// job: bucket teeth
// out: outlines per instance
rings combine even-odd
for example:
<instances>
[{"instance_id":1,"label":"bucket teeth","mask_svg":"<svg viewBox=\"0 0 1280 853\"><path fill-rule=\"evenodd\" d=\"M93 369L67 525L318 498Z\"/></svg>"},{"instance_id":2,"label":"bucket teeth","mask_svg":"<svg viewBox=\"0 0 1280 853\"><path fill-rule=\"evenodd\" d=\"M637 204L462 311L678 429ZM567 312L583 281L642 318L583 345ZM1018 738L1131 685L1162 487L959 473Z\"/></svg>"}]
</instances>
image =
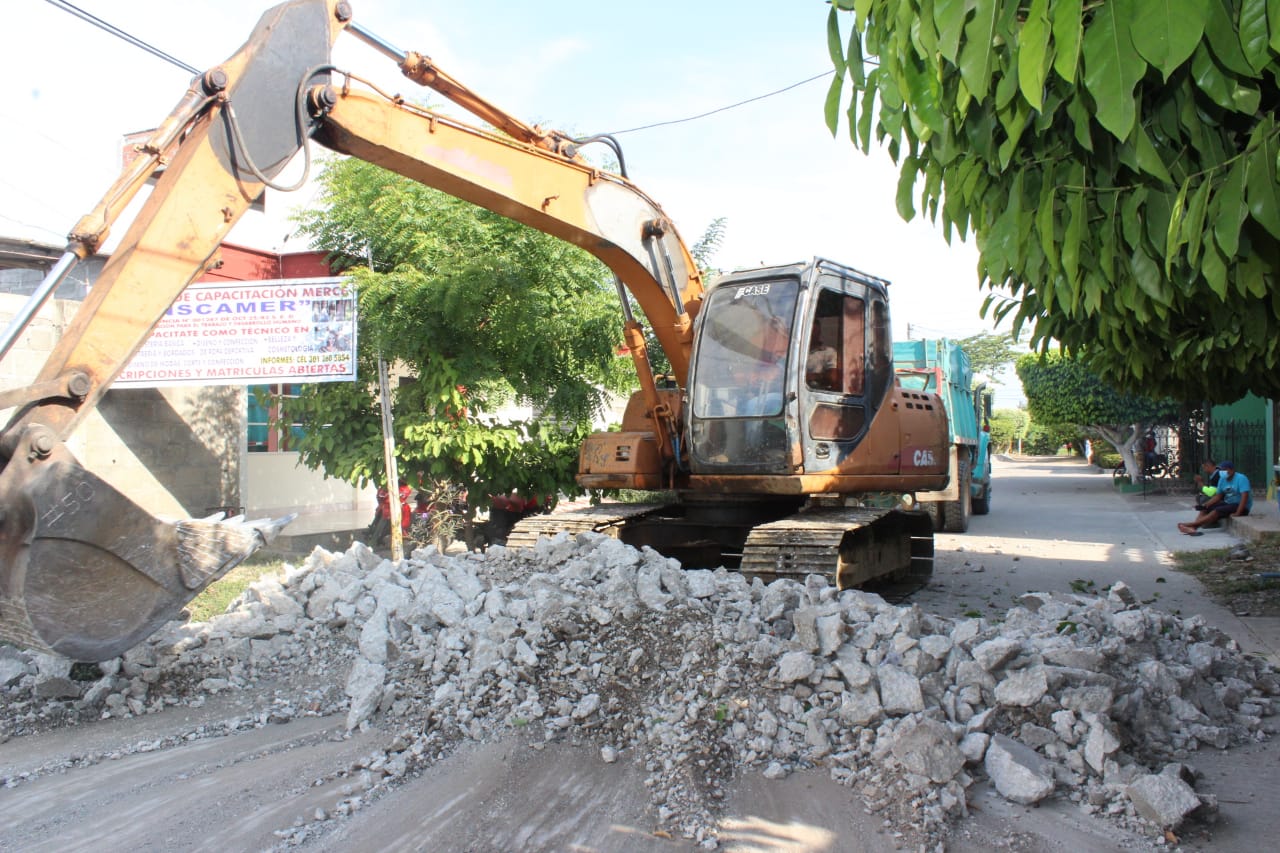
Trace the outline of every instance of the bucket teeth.
<instances>
[{"instance_id":1,"label":"bucket teeth","mask_svg":"<svg viewBox=\"0 0 1280 853\"><path fill-rule=\"evenodd\" d=\"M188 590L198 590L217 579L248 557L260 547L273 541L282 529L297 516L292 514L276 519L257 519L245 522L243 515L222 520L220 512L217 518L195 519L176 522L178 567L183 584Z\"/></svg>"}]
</instances>

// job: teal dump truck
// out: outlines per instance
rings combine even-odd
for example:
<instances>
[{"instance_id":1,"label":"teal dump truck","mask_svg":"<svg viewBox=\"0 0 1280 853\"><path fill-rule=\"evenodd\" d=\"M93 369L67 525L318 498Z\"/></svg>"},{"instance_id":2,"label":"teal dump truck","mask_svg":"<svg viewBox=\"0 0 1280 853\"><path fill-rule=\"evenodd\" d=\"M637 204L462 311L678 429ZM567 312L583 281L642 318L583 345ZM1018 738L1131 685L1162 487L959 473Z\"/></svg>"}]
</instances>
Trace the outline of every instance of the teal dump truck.
<instances>
[{"instance_id":1,"label":"teal dump truck","mask_svg":"<svg viewBox=\"0 0 1280 853\"><path fill-rule=\"evenodd\" d=\"M934 518L936 529L953 532L967 531L971 514L984 515L989 512L991 500L991 477L989 431L991 408L991 393L985 382L975 382L969 358L957 343L946 339L896 341L893 348L895 371L901 386L912 389L933 391L941 396L950 424L950 480L946 489L934 492L917 492L916 497Z\"/></svg>"}]
</instances>

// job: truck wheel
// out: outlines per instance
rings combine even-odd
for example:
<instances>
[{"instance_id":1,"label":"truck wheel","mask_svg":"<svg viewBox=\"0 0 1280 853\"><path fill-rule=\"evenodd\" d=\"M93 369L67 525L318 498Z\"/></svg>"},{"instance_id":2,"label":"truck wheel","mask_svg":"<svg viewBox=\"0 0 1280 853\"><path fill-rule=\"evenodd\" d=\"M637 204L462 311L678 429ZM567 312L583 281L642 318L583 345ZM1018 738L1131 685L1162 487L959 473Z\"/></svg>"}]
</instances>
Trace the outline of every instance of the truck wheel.
<instances>
[{"instance_id":1,"label":"truck wheel","mask_svg":"<svg viewBox=\"0 0 1280 853\"><path fill-rule=\"evenodd\" d=\"M962 533L968 530L970 512L970 478L969 461L963 458L958 461L958 477L959 495L956 501L948 501L940 505L942 517L944 521L943 528L946 532Z\"/></svg>"},{"instance_id":2,"label":"truck wheel","mask_svg":"<svg viewBox=\"0 0 1280 853\"><path fill-rule=\"evenodd\" d=\"M944 522L942 508L942 503L935 501L922 501L920 505L930 518L933 524L934 531L942 531Z\"/></svg>"},{"instance_id":3,"label":"truck wheel","mask_svg":"<svg viewBox=\"0 0 1280 853\"><path fill-rule=\"evenodd\" d=\"M992 487L989 481L984 487L980 497L974 497L971 504L972 514L977 515L987 515L990 510L990 504Z\"/></svg>"}]
</instances>

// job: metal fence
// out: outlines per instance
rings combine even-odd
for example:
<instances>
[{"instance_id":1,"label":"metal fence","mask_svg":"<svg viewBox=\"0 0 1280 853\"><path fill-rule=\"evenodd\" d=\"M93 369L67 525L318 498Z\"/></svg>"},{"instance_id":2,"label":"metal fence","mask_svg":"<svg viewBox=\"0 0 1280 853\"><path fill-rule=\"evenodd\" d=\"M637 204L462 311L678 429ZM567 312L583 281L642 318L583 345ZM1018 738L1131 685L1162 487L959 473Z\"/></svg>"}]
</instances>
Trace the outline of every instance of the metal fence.
<instances>
[{"instance_id":1,"label":"metal fence","mask_svg":"<svg viewBox=\"0 0 1280 853\"><path fill-rule=\"evenodd\" d=\"M1271 468L1266 447L1265 421L1225 420L1210 423L1209 446L1216 461L1228 459L1233 461L1237 470L1244 474L1252 483L1261 485L1269 482L1271 478Z\"/></svg>"}]
</instances>

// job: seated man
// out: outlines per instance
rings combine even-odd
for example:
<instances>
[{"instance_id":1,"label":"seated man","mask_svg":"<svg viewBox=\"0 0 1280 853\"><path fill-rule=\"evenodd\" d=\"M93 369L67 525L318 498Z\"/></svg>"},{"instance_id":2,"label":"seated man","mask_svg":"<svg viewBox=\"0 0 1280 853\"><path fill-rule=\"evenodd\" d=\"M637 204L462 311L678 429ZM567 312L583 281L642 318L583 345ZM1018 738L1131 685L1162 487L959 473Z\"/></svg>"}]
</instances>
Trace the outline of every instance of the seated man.
<instances>
[{"instance_id":1,"label":"seated man","mask_svg":"<svg viewBox=\"0 0 1280 853\"><path fill-rule=\"evenodd\" d=\"M1205 507L1192 523L1178 523L1178 528L1182 533L1190 535L1201 535L1199 528L1230 516L1247 516L1252 508L1251 487L1246 476L1235 471L1234 463L1230 461L1222 461L1218 466L1222 473L1217 492L1206 502Z\"/></svg>"},{"instance_id":2,"label":"seated man","mask_svg":"<svg viewBox=\"0 0 1280 853\"><path fill-rule=\"evenodd\" d=\"M1213 459L1207 458L1201 464L1203 474L1195 475L1194 480L1196 491L1196 499L1194 508L1199 512L1204 510L1207 502L1217 494L1222 472Z\"/></svg>"}]
</instances>

